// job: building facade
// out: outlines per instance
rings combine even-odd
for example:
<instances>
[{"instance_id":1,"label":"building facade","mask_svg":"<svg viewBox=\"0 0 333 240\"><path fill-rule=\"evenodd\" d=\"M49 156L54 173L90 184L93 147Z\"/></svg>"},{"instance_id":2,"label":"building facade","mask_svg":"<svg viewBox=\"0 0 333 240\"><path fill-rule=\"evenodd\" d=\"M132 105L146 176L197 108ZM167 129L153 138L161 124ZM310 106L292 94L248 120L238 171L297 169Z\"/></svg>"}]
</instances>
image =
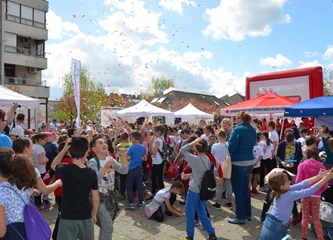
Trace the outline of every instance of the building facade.
<instances>
[{"instance_id":1,"label":"building facade","mask_svg":"<svg viewBox=\"0 0 333 240\"><path fill-rule=\"evenodd\" d=\"M45 44L48 38L48 32L46 26L46 14L48 11L49 5L48 1L42 0L8 0L6 1L1 1L1 15L0 24L1 28L0 35L1 40L0 53L0 84L24 95L39 99L40 103L40 109L21 109L17 110L25 113L28 120L28 128L37 128L34 123L37 117L39 123L47 121L47 110L48 100L50 93L50 89L42 79L42 70L47 69L47 59L45 55Z\"/></svg>"}]
</instances>

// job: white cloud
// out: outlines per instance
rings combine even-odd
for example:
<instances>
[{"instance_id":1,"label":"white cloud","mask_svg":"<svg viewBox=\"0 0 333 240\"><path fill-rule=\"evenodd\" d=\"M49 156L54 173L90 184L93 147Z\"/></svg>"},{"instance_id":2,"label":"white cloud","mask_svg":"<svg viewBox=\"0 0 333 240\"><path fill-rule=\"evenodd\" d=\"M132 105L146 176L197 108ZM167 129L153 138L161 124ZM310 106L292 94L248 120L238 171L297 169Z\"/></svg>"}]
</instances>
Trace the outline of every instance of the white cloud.
<instances>
[{"instance_id":1,"label":"white cloud","mask_svg":"<svg viewBox=\"0 0 333 240\"><path fill-rule=\"evenodd\" d=\"M272 57L262 58L260 61L261 64L264 65L272 67L278 67L287 66L292 64L292 61L291 61L287 58L280 54L278 54L274 57Z\"/></svg>"},{"instance_id":2,"label":"white cloud","mask_svg":"<svg viewBox=\"0 0 333 240\"><path fill-rule=\"evenodd\" d=\"M241 41L248 36L253 37L269 35L272 30L270 25L277 23L288 23L292 20L289 15L283 12L283 7L287 2L287 0L262 0L254 5L254 1L243 0L221 0L220 4L218 7L206 10L205 16L209 23L205 30L203 31L204 35L212 37L214 40L227 39L234 41Z\"/></svg>"},{"instance_id":3,"label":"white cloud","mask_svg":"<svg viewBox=\"0 0 333 240\"><path fill-rule=\"evenodd\" d=\"M187 0L160 0L159 5L160 6L170 11L172 11L176 12L180 15L184 14L183 13L183 5L195 6L197 4L193 1Z\"/></svg>"},{"instance_id":4,"label":"white cloud","mask_svg":"<svg viewBox=\"0 0 333 240\"><path fill-rule=\"evenodd\" d=\"M329 47L325 52L324 55L324 59L333 59L333 46Z\"/></svg>"},{"instance_id":5,"label":"white cloud","mask_svg":"<svg viewBox=\"0 0 333 240\"><path fill-rule=\"evenodd\" d=\"M306 62L300 61L300 65L299 68L303 68L310 67L319 66L323 65L317 60L313 60L315 61Z\"/></svg>"},{"instance_id":6,"label":"white cloud","mask_svg":"<svg viewBox=\"0 0 333 240\"><path fill-rule=\"evenodd\" d=\"M304 51L304 57L309 58L310 58L314 57L319 56L319 52L306 51L305 53Z\"/></svg>"},{"instance_id":7,"label":"white cloud","mask_svg":"<svg viewBox=\"0 0 333 240\"><path fill-rule=\"evenodd\" d=\"M47 14L47 18L48 26L47 24L48 32L48 36L49 40L59 40L63 39L64 36L71 36L71 34L74 34L79 33L79 29L77 25L73 23L66 21L64 21L52 11L50 10Z\"/></svg>"},{"instance_id":8,"label":"white cloud","mask_svg":"<svg viewBox=\"0 0 333 240\"><path fill-rule=\"evenodd\" d=\"M213 59L213 53L205 50L180 53L174 50L167 49L163 45L169 42L168 35L161 29L160 20L161 14L145 9L143 1L126 1L108 0L104 2L112 7L111 14L95 21L105 32L95 36L83 33L76 25L71 27L71 25L52 12L48 16L49 28L53 36L52 40L45 46L48 53L48 69L43 72L43 79L47 80L48 85L55 87L50 90L59 91L58 87L63 85L62 77L69 72L71 58L79 59L88 69L92 80L101 82L107 90L116 90L123 93L139 93L150 86L152 77L165 77L173 79L177 88L210 92L220 96L234 89L234 85L238 85L236 90L241 91L245 85L244 79L238 78L231 73L221 68L213 69L203 66L202 61Z\"/></svg>"}]
</instances>

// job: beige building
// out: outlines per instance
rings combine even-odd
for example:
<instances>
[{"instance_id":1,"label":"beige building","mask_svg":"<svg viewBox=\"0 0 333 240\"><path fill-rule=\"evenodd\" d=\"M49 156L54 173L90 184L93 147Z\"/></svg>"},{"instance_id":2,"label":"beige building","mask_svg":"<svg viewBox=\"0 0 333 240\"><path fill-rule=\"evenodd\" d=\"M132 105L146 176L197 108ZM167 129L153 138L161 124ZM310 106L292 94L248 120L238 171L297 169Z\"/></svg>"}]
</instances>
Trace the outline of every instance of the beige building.
<instances>
[{"instance_id":1,"label":"beige building","mask_svg":"<svg viewBox=\"0 0 333 240\"><path fill-rule=\"evenodd\" d=\"M40 108L35 115L34 109L29 110L23 109L17 110L26 113L26 118L30 119L28 128L35 128L34 123L34 116L38 116L38 123L45 122L47 118L47 108L50 89L42 79L42 70L47 69L47 59L45 55L45 44L48 38L48 32L46 28L46 15L49 5L48 1L42 0L10 0L6 1L2 1L1 12L1 18L0 23L1 27L0 36L1 40L0 55L0 84L24 95L40 99Z\"/></svg>"}]
</instances>

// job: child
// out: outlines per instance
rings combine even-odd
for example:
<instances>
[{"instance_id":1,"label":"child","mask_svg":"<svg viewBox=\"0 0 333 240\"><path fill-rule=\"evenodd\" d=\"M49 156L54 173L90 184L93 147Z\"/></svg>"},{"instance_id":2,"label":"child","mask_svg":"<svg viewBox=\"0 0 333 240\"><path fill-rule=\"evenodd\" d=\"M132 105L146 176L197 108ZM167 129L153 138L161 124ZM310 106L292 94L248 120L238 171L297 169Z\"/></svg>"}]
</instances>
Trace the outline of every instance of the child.
<instances>
[{"instance_id":1,"label":"child","mask_svg":"<svg viewBox=\"0 0 333 240\"><path fill-rule=\"evenodd\" d=\"M322 193L327 189L328 185L327 183L322 186L319 190L309 197L305 198L302 198L302 239L306 239L308 235L308 228L310 217L311 216L312 221L315 227L317 239L321 240L324 239L323 234L322 226L319 217L319 212L321 200L320 198ZM312 146L308 148L306 152L306 156L308 160L306 160L298 166L298 173L296 179L296 184L306 179L317 175L321 170L325 170L324 165L320 162L319 151L317 147Z\"/></svg>"},{"instance_id":2,"label":"child","mask_svg":"<svg viewBox=\"0 0 333 240\"><path fill-rule=\"evenodd\" d=\"M97 213L99 202L97 175L93 170L85 166L85 161L88 154L89 144L86 138L82 137L75 137L67 141L62 151L56 157L50 167L56 172L56 176L62 179L63 185L63 194L61 204L61 214L59 224L58 239L94 239L94 224L97 220ZM73 164L67 165L62 165L61 161L68 150L69 151L73 160ZM89 199L90 193L92 197L92 209Z\"/></svg>"},{"instance_id":3,"label":"child","mask_svg":"<svg viewBox=\"0 0 333 240\"><path fill-rule=\"evenodd\" d=\"M165 187L163 178L164 174L163 175L164 167L164 161L162 157L161 153L163 150L163 143L165 140L163 139L163 135L165 131L164 127L162 125L158 125L153 128L153 130L155 138L153 142L151 151L152 155L152 159L151 178L152 185L151 189L152 199L155 194L157 190L158 189L162 189Z\"/></svg>"},{"instance_id":4,"label":"child","mask_svg":"<svg viewBox=\"0 0 333 240\"><path fill-rule=\"evenodd\" d=\"M293 206L294 201L311 195L317 191L329 180L333 178L332 169L328 171L322 171L316 176L305 180L297 184L290 186L290 182L291 178L286 172L281 172L273 173L269 178L268 183L272 190L274 201L272 210L266 214L266 218L263 225L259 239L262 240L280 240L286 236L289 226L289 218L291 214ZM314 186L309 187L312 183L317 183L313 185Z\"/></svg>"},{"instance_id":5,"label":"child","mask_svg":"<svg viewBox=\"0 0 333 240\"><path fill-rule=\"evenodd\" d=\"M141 133L137 131L133 131L131 135L133 144L128 149L126 154L128 159L132 159L129 164L127 177L126 182L126 189L129 203L125 209L134 210L134 204L133 187L134 183L136 184L139 197L139 202L138 206L143 207L144 194L143 187L143 183L142 181L143 177L142 160L146 158L146 148L140 143L141 139Z\"/></svg>"},{"instance_id":6,"label":"child","mask_svg":"<svg viewBox=\"0 0 333 240\"><path fill-rule=\"evenodd\" d=\"M11 149L5 148L0 148L0 224L0 239L26 239L26 235L23 211L24 213L25 202L29 202L29 198L33 191L33 187L36 183L36 172L31 160L26 155L18 154L13 157L14 153Z\"/></svg>"},{"instance_id":7,"label":"child","mask_svg":"<svg viewBox=\"0 0 333 240\"><path fill-rule=\"evenodd\" d=\"M131 143L129 143L128 138L129 138L128 133L125 132L120 135L120 141L117 145L116 147L118 154L119 163L122 163L123 160L122 160L120 152L123 151L125 151L126 152L131 145ZM126 181L126 174L119 174L119 190L123 200L124 199L125 199Z\"/></svg>"},{"instance_id":8,"label":"child","mask_svg":"<svg viewBox=\"0 0 333 240\"><path fill-rule=\"evenodd\" d=\"M126 174L128 170L127 165L128 163L126 157L122 163L122 165L116 161L112 158L108 157L108 146L105 141L106 140L97 135L90 143L90 147L96 156L88 161L87 166L95 171L97 175L98 181L98 191L100 200L97 215L98 221L100 224L100 228L99 239L112 239L113 227L114 212L111 212L112 208L109 208L109 204L115 196L112 193L114 189L114 175L116 171L122 174Z\"/></svg>"},{"instance_id":9,"label":"child","mask_svg":"<svg viewBox=\"0 0 333 240\"><path fill-rule=\"evenodd\" d=\"M42 134L37 134L32 137L34 152L33 159L35 166L38 170L41 176L41 179L43 179L46 173L46 165L48 161L45 150L43 146L46 144L48 135L40 133ZM43 205L42 202L42 197L43 196L39 195L35 197L35 202L36 206L40 209L46 209L50 208L50 202L47 200L43 200Z\"/></svg>"},{"instance_id":10,"label":"child","mask_svg":"<svg viewBox=\"0 0 333 240\"><path fill-rule=\"evenodd\" d=\"M223 130L220 130L217 137L219 142L214 144L212 147L212 153L214 156L217 162L218 167L219 166L223 166L222 165L228 153L228 148L226 144L227 137L227 133ZM223 178L223 180L222 184L216 186L216 202L212 206L217 209L221 209L222 198L222 194L225 190L226 191L227 201L226 206L231 208L232 206L232 188L230 179ZM218 168L214 166L214 173L215 177L218 177Z\"/></svg>"},{"instance_id":11,"label":"child","mask_svg":"<svg viewBox=\"0 0 333 240\"><path fill-rule=\"evenodd\" d=\"M183 186L181 182L177 181L178 182L174 182L171 186L165 188L158 191L151 203L146 206L145 209L145 213L148 218L156 220L158 222L163 222L164 220L164 214L171 216L173 215L179 217L184 216L184 213L178 209L177 209L172 206L174 203L178 194L183 190Z\"/></svg>"},{"instance_id":12,"label":"child","mask_svg":"<svg viewBox=\"0 0 333 240\"><path fill-rule=\"evenodd\" d=\"M258 143L260 139L260 137L258 134L256 145L254 146L253 153L254 156L256 161L255 161L251 176L250 177L250 187L252 187L251 192L251 194L259 194L258 190L257 189L260 176L260 172L261 162L262 159L264 154L262 145L259 145Z\"/></svg>"},{"instance_id":13,"label":"child","mask_svg":"<svg viewBox=\"0 0 333 240\"><path fill-rule=\"evenodd\" d=\"M57 239L59 223L60 219L61 209L61 201L62 197L63 189L61 186L54 191L55 199L55 200L58 205L58 213L54 229L52 235L52 239L55 240ZM70 152L66 152L64 156L61 160L61 164L72 164L73 162L70 156ZM66 142L63 142L59 144L58 148L58 152L61 152L64 147ZM59 177L55 177L55 180L59 179L57 178Z\"/></svg>"},{"instance_id":14,"label":"child","mask_svg":"<svg viewBox=\"0 0 333 240\"><path fill-rule=\"evenodd\" d=\"M274 160L272 156L274 147L273 143L270 139L269 137L269 133L265 131L261 135L262 139L259 144L260 145L263 147L263 153L260 169L260 186L263 187L264 185L264 179L266 174L268 173L275 167L276 163L274 163Z\"/></svg>"},{"instance_id":15,"label":"child","mask_svg":"<svg viewBox=\"0 0 333 240\"><path fill-rule=\"evenodd\" d=\"M184 155L185 159L192 168L192 174L190 178L190 187L187 195L186 208L186 224L187 239L193 240L194 236L194 224L195 212L197 212L201 222L206 231L209 233L209 239L213 240L217 239L215 233L215 231L208 217L205 207L205 201L201 200L199 196L200 189L200 185L205 172L210 169L211 163L209 159L205 153L207 149L207 142L202 138L197 138L197 139L181 148L180 152ZM194 148L198 155L196 156L190 153L190 148Z\"/></svg>"}]
</instances>

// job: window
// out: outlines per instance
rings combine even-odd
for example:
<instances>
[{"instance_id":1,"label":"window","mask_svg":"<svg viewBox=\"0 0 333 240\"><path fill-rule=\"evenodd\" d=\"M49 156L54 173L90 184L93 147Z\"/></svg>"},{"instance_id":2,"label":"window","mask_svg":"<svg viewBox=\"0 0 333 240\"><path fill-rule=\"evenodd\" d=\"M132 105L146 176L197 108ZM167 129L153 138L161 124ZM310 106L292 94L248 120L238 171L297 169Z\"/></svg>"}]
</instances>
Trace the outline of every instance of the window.
<instances>
[{"instance_id":1,"label":"window","mask_svg":"<svg viewBox=\"0 0 333 240\"><path fill-rule=\"evenodd\" d=\"M33 9L29 7L23 6L22 4L21 9L21 22L24 24L28 25L32 25L33 21Z\"/></svg>"},{"instance_id":2,"label":"window","mask_svg":"<svg viewBox=\"0 0 333 240\"><path fill-rule=\"evenodd\" d=\"M10 15L18 17L20 17L20 5L16 3L10 2L8 2L7 5L7 14Z\"/></svg>"},{"instance_id":3,"label":"window","mask_svg":"<svg viewBox=\"0 0 333 240\"><path fill-rule=\"evenodd\" d=\"M17 43L17 38L16 34L5 32L5 45L8 46L15 47L16 49Z\"/></svg>"},{"instance_id":4,"label":"window","mask_svg":"<svg viewBox=\"0 0 333 240\"><path fill-rule=\"evenodd\" d=\"M5 76L10 77L15 77L15 65L7 64L5 64Z\"/></svg>"},{"instance_id":5,"label":"window","mask_svg":"<svg viewBox=\"0 0 333 240\"><path fill-rule=\"evenodd\" d=\"M45 12L42 11L37 9L34 9L34 21L36 22L43 23L44 25L45 21Z\"/></svg>"}]
</instances>

